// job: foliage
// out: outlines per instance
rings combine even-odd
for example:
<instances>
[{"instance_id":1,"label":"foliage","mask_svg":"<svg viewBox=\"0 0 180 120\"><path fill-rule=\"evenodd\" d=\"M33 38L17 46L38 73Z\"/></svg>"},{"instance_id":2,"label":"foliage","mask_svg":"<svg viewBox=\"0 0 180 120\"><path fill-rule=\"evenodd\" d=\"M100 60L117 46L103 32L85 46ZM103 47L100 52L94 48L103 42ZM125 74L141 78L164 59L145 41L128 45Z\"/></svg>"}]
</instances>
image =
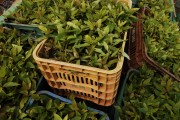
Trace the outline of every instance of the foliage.
<instances>
[{"instance_id":1,"label":"foliage","mask_svg":"<svg viewBox=\"0 0 180 120\"><path fill-rule=\"evenodd\" d=\"M22 109L27 100L29 96L29 95L33 95L35 92L36 86L36 82L39 78L38 71L36 67L35 66L34 61L31 55L36 43L35 42L33 36L29 35L22 34L16 30L2 30L4 31L0 31L0 79L0 116L5 119L12 119L13 115L16 110L18 106ZM20 101L21 101L23 100L22 104L19 106Z\"/></svg>"},{"instance_id":2,"label":"foliage","mask_svg":"<svg viewBox=\"0 0 180 120\"><path fill-rule=\"evenodd\" d=\"M39 73L32 57L32 52L37 43L42 38L36 39L30 34L25 34L14 29L14 30L5 29L0 32L0 66L1 64L0 73L0 116L2 120L17 120L21 119L25 120L38 119L36 120L42 119L69 120L67 119L78 120L82 119L97 120L97 113L93 112L87 110L87 106L83 103L78 103L73 99L73 104L66 104L57 100L54 100L46 96L36 94L36 81L39 80ZM30 96L31 97L36 100L33 105L26 111L23 110L26 105ZM103 116L99 119L103 120L105 117Z\"/></svg>"},{"instance_id":3,"label":"foliage","mask_svg":"<svg viewBox=\"0 0 180 120\"><path fill-rule=\"evenodd\" d=\"M123 120L126 119L137 119L135 120L148 119L159 120L164 119L162 120L167 120L171 119L176 120L180 119L180 84L176 81L172 81L172 79L166 75L164 76L161 75L155 71L150 69L145 66L144 66L140 69L140 73L133 73L129 76L129 80L127 85L125 89L124 98L124 105L121 110L120 115L120 116Z\"/></svg>"},{"instance_id":4,"label":"foliage","mask_svg":"<svg viewBox=\"0 0 180 120\"><path fill-rule=\"evenodd\" d=\"M35 120L45 120L43 119L49 120L53 120L51 119L58 120L94 120L98 120L97 115L98 113L93 112L88 110L86 104L83 102L76 103L76 102L73 98L73 100L72 104L68 104L60 101L57 99L52 99L46 95L40 95L39 99L36 99L33 103L31 107L30 105L26 112L28 113L26 117L25 115L23 119L28 118ZM99 119L104 120L105 120L102 115Z\"/></svg>"},{"instance_id":5,"label":"foliage","mask_svg":"<svg viewBox=\"0 0 180 120\"><path fill-rule=\"evenodd\" d=\"M114 0L108 1L110 0L98 0L91 2L82 0L77 6L77 1L68 1L64 2L65 6L59 6L60 12L64 19L56 19L54 25L40 25L39 27L51 40L46 41L45 48L41 57L53 59L70 63L92 66L93 67L102 68L107 70L111 70L115 68L121 56L129 57L124 51L122 45L125 40L124 37L124 33L130 28L132 23L136 20L136 17L132 14L139 9L133 8L135 9L130 9L126 6L120 3L114 3Z\"/></svg>"},{"instance_id":6,"label":"foliage","mask_svg":"<svg viewBox=\"0 0 180 120\"><path fill-rule=\"evenodd\" d=\"M139 119L167 120L171 119L176 120L180 119L180 85L177 81L173 81L170 77L166 75L162 75L144 65L141 69L139 73L132 73L129 77L129 82L127 85L124 95L124 105L121 110L121 108L119 108L121 119L132 119L141 120ZM147 12L143 15L143 27L145 42L148 49L148 54L163 67L174 73L178 77L180 74L180 51L179 53L180 33L177 24L170 21L169 14L172 10L172 5L170 5L168 0L158 0L160 1L152 0L147 1L143 0L140 0L139 7L146 7Z\"/></svg>"},{"instance_id":7,"label":"foliage","mask_svg":"<svg viewBox=\"0 0 180 120\"><path fill-rule=\"evenodd\" d=\"M148 50L148 54L163 67L165 68L176 75L178 77L180 77L180 33L179 28L177 24L170 21L169 15L168 13L172 10L172 6L169 2L169 0L165 0L155 1L152 0L147 3L145 1L141 2L142 5L146 5L148 10L149 10L149 13L144 15L143 20L143 25L145 38L145 42L147 46Z\"/></svg>"},{"instance_id":8,"label":"foliage","mask_svg":"<svg viewBox=\"0 0 180 120\"><path fill-rule=\"evenodd\" d=\"M8 16L6 16L8 22L11 22L27 24L34 24L38 25L41 30L52 40L48 40L46 46L43 57L72 63L91 66L106 69L114 69L121 56L128 57L122 47L122 43L127 40L124 37L124 33L130 28L132 23L136 21L136 17L132 15L139 9L134 8L130 9L128 7L115 0L77 0L67 0L69 1L61 0L22 0L22 5L18 6L16 12L15 12Z\"/></svg>"}]
</instances>

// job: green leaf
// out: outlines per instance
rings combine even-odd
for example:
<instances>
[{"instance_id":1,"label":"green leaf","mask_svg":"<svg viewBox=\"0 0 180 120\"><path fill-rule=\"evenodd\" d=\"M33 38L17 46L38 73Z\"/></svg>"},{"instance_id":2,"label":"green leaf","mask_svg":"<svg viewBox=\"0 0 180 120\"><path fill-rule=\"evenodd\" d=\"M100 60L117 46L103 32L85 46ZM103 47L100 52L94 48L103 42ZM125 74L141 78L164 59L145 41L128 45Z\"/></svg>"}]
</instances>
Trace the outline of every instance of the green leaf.
<instances>
[{"instance_id":1,"label":"green leaf","mask_svg":"<svg viewBox=\"0 0 180 120\"><path fill-rule=\"evenodd\" d=\"M88 21L84 21L85 24L87 24L91 31L92 30L94 29L94 24L92 22Z\"/></svg>"},{"instance_id":2,"label":"green leaf","mask_svg":"<svg viewBox=\"0 0 180 120\"><path fill-rule=\"evenodd\" d=\"M58 34L64 34L65 30L62 28L62 24L58 24L57 27L58 30Z\"/></svg>"},{"instance_id":3,"label":"green leaf","mask_svg":"<svg viewBox=\"0 0 180 120\"><path fill-rule=\"evenodd\" d=\"M67 22L67 26L68 24L69 26L74 28L75 29L80 29L78 26L71 22Z\"/></svg>"},{"instance_id":4,"label":"green leaf","mask_svg":"<svg viewBox=\"0 0 180 120\"><path fill-rule=\"evenodd\" d=\"M103 35L107 35L109 32L109 26L107 26L104 28Z\"/></svg>"},{"instance_id":5,"label":"green leaf","mask_svg":"<svg viewBox=\"0 0 180 120\"><path fill-rule=\"evenodd\" d=\"M119 19L118 24L118 26L122 28L127 22L126 21L122 22L121 23Z\"/></svg>"},{"instance_id":6,"label":"green leaf","mask_svg":"<svg viewBox=\"0 0 180 120\"><path fill-rule=\"evenodd\" d=\"M6 73L6 68L7 67L4 66L0 67L0 78L1 78L5 77Z\"/></svg>"},{"instance_id":7,"label":"green leaf","mask_svg":"<svg viewBox=\"0 0 180 120\"><path fill-rule=\"evenodd\" d=\"M139 111L145 114L146 114L147 110L146 108L138 108Z\"/></svg>"},{"instance_id":8,"label":"green leaf","mask_svg":"<svg viewBox=\"0 0 180 120\"><path fill-rule=\"evenodd\" d=\"M86 120L87 118L88 113L87 112L83 114L81 120Z\"/></svg>"},{"instance_id":9,"label":"green leaf","mask_svg":"<svg viewBox=\"0 0 180 120\"><path fill-rule=\"evenodd\" d=\"M98 119L101 120L106 120L107 116L107 114L106 114L102 116Z\"/></svg>"},{"instance_id":10,"label":"green leaf","mask_svg":"<svg viewBox=\"0 0 180 120\"><path fill-rule=\"evenodd\" d=\"M23 120L31 120L33 119L27 118L23 118Z\"/></svg>"},{"instance_id":11,"label":"green leaf","mask_svg":"<svg viewBox=\"0 0 180 120\"><path fill-rule=\"evenodd\" d=\"M65 104L66 103L60 102L62 103L58 106L58 110L60 110L64 108Z\"/></svg>"},{"instance_id":12,"label":"green leaf","mask_svg":"<svg viewBox=\"0 0 180 120\"><path fill-rule=\"evenodd\" d=\"M134 116L134 113L130 111L125 111L126 113L127 114L131 116Z\"/></svg>"},{"instance_id":13,"label":"green leaf","mask_svg":"<svg viewBox=\"0 0 180 120\"><path fill-rule=\"evenodd\" d=\"M26 60L32 55L33 49L32 48L24 54L27 54L25 56L25 60Z\"/></svg>"},{"instance_id":14,"label":"green leaf","mask_svg":"<svg viewBox=\"0 0 180 120\"><path fill-rule=\"evenodd\" d=\"M76 116L71 119L72 120L81 120L81 116Z\"/></svg>"},{"instance_id":15,"label":"green leaf","mask_svg":"<svg viewBox=\"0 0 180 120\"><path fill-rule=\"evenodd\" d=\"M75 47L72 48L73 52L75 58L79 58L79 55Z\"/></svg>"},{"instance_id":16,"label":"green leaf","mask_svg":"<svg viewBox=\"0 0 180 120\"><path fill-rule=\"evenodd\" d=\"M129 61L130 59L130 57L128 56L129 55L124 52L122 52L122 55L128 59Z\"/></svg>"},{"instance_id":17,"label":"green leaf","mask_svg":"<svg viewBox=\"0 0 180 120\"><path fill-rule=\"evenodd\" d=\"M15 82L8 82L4 84L3 87L9 87L17 86L21 85Z\"/></svg>"},{"instance_id":18,"label":"green leaf","mask_svg":"<svg viewBox=\"0 0 180 120\"><path fill-rule=\"evenodd\" d=\"M119 50L115 50L117 51L113 51L115 52L111 54L111 57L115 57L117 54L118 56Z\"/></svg>"},{"instance_id":19,"label":"green leaf","mask_svg":"<svg viewBox=\"0 0 180 120\"><path fill-rule=\"evenodd\" d=\"M86 4L84 0L81 4L82 6L82 7L81 11L84 12L86 12Z\"/></svg>"},{"instance_id":20,"label":"green leaf","mask_svg":"<svg viewBox=\"0 0 180 120\"><path fill-rule=\"evenodd\" d=\"M80 44L73 46L76 48L81 48L90 46L90 44L86 43L82 44Z\"/></svg>"},{"instance_id":21,"label":"green leaf","mask_svg":"<svg viewBox=\"0 0 180 120\"><path fill-rule=\"evenodd\" d=\"M121 107L116 105L114 107L116 111L120 112L121 111Z\"/></svg>"},{"instance_id":22,"label":"green leaf","mask_svg":"<svg viewBox=\"0 0 180 120\"><path fill-rule=\"evenodd\" d=\"M27 68L35 68L34 64L31 62L27 62L26 65Z\"/></svg>"},{"instance_id":23,"label":"green leaf","mask_svg":"<svg viewBox=\"0 0 180 120\"><path fill-rule=\"evenodd\" d=\"M12 82L15 77L16 76L10 76L7 81L10 82Z\"/></svg>"},{"instance_id":24,"label":"green leaf","mask_svg":"<svg viewBox=\"0 0 180 120\"><path fill-rule=\"evenodd\" d=\"M22 109L27 101L28 99L28 97L23 97L20 102L20 109Z\"/></svg>"},{"instance_id":25,"label":"green leaf","mask_svg":"<svg viewBox=\"0 0 180 120\"><path fill-rule=\"evenodd\" d=\"M85 42L91 44L93 43L93 39L88 35L85 35Z\"/></svg>"},{"instance_id":26,"label":"green leaf","mask_svg":"<svg viewBox=\"0 0 180 120\"><path fill-rule=\"evenodd\" d=\"M176 44L175 47L176 49L180 50L180 44Z\"/></svg>"},{"instance_id":27,"label":"green leaf","mask_svg":"<svg viewBox=\"0 0 180 120\"><path fill-rule=\"evenodd\" d=\"M99 19L96 24L97 24L97 27L100 28L101 28L102 20L103 19Z\"/></svg>"},{"instance_id":28,"label":"green leaf","mask_svg":"<svg viewBox=\"0 0 180 120\"><path fill-rule=\"evenodd\" d=\"M68 120L68 113L64 118L63 120Z\"/></svg>"},{"instance_id":29,"label":"green leaf","mask_svg":"<svg viewBox=\"0 0 180 120\"><path fill-rule=\"evenodd\" d=\"M78 38L74 35L71 35L67 37L67 40L70 40Z\"/></svg>"},{"instance_id":30,"label":"green leaf","mask_svg":"<svg viewBox=\"0 0 180 120\"><path fill-rule=\"evenodd\" d=\"M51 109L52 105L52 99L51 99L47 102L46 107L47 110Z\"/></svg>"},{"instance_id":31,"label":"green leaf","mask_svg":"<svg viewBox=\"0 0 180 120\"><path fill-rule=\"evenodd\" d=\"M165 103L164 106L168 109L171 114L171 116L174 116L174 114L172 110L172 106L167 103Z\"/></svg>"},{"instance_id":32,"label":"green leaf","mask_svg":"<svg viewBox=\"0 0 180 120\"><path fill-rule=\"evenodd\" d=\"M110 66L118 62L120 60L118 59L112 59L114 60L110 60L108 63L108 67L112 67Z\"/></svg>"},{"instance_id":33,"label":"green leaf","mask_svg":"<svg viewBox=\"0 0 180 120\"><path fill-rule=\"evenodd\" d=\"M179 101L174 105L173 109L178 110L180 110L180 101Z\"/></svg>"},{"instance_id":34,"label":"green leaf","mask_svg":"<svg viewBox=\"0 0 180 120\"><path fill-rule=\"evenodd\" d=\"M114 46L119 44L120 43L124 41L121 39L115 39L114 38L113 43Z\"/></svg>"},{"instance_id":35,"label":"green leaf","mask_svg":"<svg viewBox=\"0 0 180 120\"><path fill-rule=\"evenodd\" d=\"M15 47L14 46L11 50L12 55L15 56L17 55L17 51Z\"/></svg>"},{"instance_id":36,"label":"green leaf","mask_svg":"<svg viewBox=\"0 0 180 120\"><path fill-rule=\"evenodd\" d=\"M167 91L170 91L171 89L172 82L171 79L168 79L166 86Z\"/></svg>"},{"instance_id":37,"label":"green leaf","mask_svg":"<svg viewBox=\"0 0 180 120\"><path fill-rule=\"evenodd\" d=\"M54 116L54 120L63 120L58 114L54 113L53 116Z\"/></svg>"},{"instance_id":38,"label":"green leaf","mask_svg":"<svg viewBox=\"0 0 180 120\"><path fill-rule=\"evenodd\" d=\"M149 78L145 80L143 82L144 87L145 86L150 85L151 78Z\"/></svg>"},{"instance_id":39,"label":"green leaf","mask_svg":"<svg viewBox=\"0 0 180 120\"><path fill-rule=\"evenodd\" d=\"M130 84L128 87L128 91L130 94L133 90L133 84Z\"/></svg>"},{"instance_id":40,"label":"green leaf","mask_svg":"<svg viewBox=\"0 0 180 120\"><path fill-rule=\"evenodd\" d=\"M138 8L131 8L130 11L133 12L133 13L138 11L140 9Z\"/></svg>"},{"instance_id":41,"label":"green leaf","mask_svg":"<svg viewBox=\"0 0 180 120\"><path fill-rule=\"evenodd\" d=\"M108 44L104 41L103 40L103 45L106 50L108 51L109 49Z\"/></svg>"},{"instance_id":42,"label":"green leaf","mask_svg":"<svg viewBox=\"0 0 180 120\"><path fill-rule=\"evenodd\" d=\"M45 33L48 34L50 33L50 30L46 27L42 25L40 25L37 27Z\"/></svg>"},{"instance_id":43,"label":"green leaf","mask_svg":"<svg viewBox=\"0 0 180 120\"><path fill-rule=\"evenodd\" d=\"M94 51L103 55L105 55L105 54L101 49L97 48L95 48Z\"/></svg>"},{"instance_id":44,"label":"green leaf","mask_svg":"<svg viewBox=\"0 0 180 120\"><path fill-rule=\"evenodd\" d=\"M22 0L22 5L23 5L28 8L31 9L32 5L32 3L30 1L26 0Z\"/></svg>"},{"instance_id":45,"label":"green leaf","mask_svg":"<svg viewBox=\"0 0 180 120\"><path fill-rule=\"evenodd\" d=\"M12 44L13 48L15 48L17 52L18 55L22 50L22 46L17 46L19 45Z\"/></svg>"},{"instance_id":46,"label":"green leaf","mask_svg":"<svg viewBox=\"0 0 180 120\"><path fill-rule=\"evenodd\" d=\"M27 114L25 113L20 113L20 114L19 118L24 120L28 120L27 119L23 118L27 116Z\"/></svg>"}]
</instances>

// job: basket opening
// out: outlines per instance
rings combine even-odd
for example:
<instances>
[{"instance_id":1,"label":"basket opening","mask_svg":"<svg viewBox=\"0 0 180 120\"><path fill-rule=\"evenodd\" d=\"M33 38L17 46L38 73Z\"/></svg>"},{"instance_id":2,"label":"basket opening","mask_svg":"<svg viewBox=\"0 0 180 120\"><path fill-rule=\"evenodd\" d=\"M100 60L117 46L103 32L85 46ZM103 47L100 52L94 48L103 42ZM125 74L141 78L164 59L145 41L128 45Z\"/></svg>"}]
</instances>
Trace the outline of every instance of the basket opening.
<instances>
[{"instance_id":1,"label":"basket opening","mask_svg":"<svg viewBox=\"0 0 180 120\"><path fill-rule=\"evenodd\" d=\"M79 77L76 76L77 80L77 83L81 82L79 81Z\"/></svg>"},{"instance_id":2,"label":"basket opening","mask_svg":"<svg viewBox=\"0 0 180 120\"><path fill-rule=\"evenodd\" d=\"M50 71L53 71L55 69L51 66L49 66Z\"/></svg>"},{"instance_id":3,"label":"basket opening","mask_svg":"<svg viewBox=\"0 0 180 120\"><path fill-rule=\"evenodd\" d=\"M98 84L99 83L95 82L95 86L98 86Z\"/></svg>"},{"instance_id":4,"label":"basket opening","mask_svg":"<svg viewBox=\"0 0 180 120\"><path fill-rule=\"evenodd\" d=\"M67 73L68 80L71 81L70 75L68 74Z\"/></svg>"},{"instance_id":5,"label":"basket opening","mask_svg":"<svg viewBox=\"0 0 180 120\"><path fill-rule=\"evenodd\" d=\"M102 87L104 85L102 83L98 83L98 87Z\"/></svg>"},{"instance_id":6,"label":"basket opening","mask_svg":"<svg viewBox=\"0 0 180 120\"><path fill-rule=\"evenodd\" d=\"M81 82L84 83L84 80L82 76L81 78Z\"/></svg>"},{"instance_id":7,"label":"basket opening","mask_svg":"<svg viewBox=\"0 0 180 120\"><path fill-rule=\"evenodd\" d=\"M56 73L54 73L52 74L55 80L59 79L58 78L58 74Z\"/></svg>"},{"instance_id":8,"label":"basket opening","mask_svg":"<svg viewBox=\"0 0 180 120\"><path fill-rule=\"evenodd\" d=\"M88 85L88 78L86 78L86 82Z\"/></svg>"},{"instance_id":9,"label":"basket opening","mask_svg":"<svg viewBox=\"0 0 180 120\"><path fill-rule=\"evenodd\" d=\"M50 81L50 84L53 86L55 86L55 83L52 81Z\"/></svg>"},{"instance_id":10,"label":"basket opening","mask_svg":"<svg viewBox=\"0 0 180 120\"><path fill-rule=\"evenodd\" d=\"M62 78L62 75L59 73L60 78Z\"/></svg>"},{"instance_id":11,"label":"basket opening","mask_svg":"<svg viewBox=\"0 0 180 120\"><path fill-rule=\"evenodd\" d=\"M91 85L93 85L93 80L91 78L90 81Z\"/></svg>"},{"instance_id":12,"label":"basket opening","mask_svg":"<svg viewBox=\"0 0 180 120\"><path fill-rule=\"evenodd\" d=\"M43 70L47 70L47 66L46 65L42 65Z\"/></svg>"},{"instance_id":13,"label":"basket opening","mask_svg":"<svg viewBox=\"0 0 180 120\"><path fill-rule=\"evenodd\" d=\"M46 74L46 78L47 76L50 80L51 77L51 74L48 72L44 73Z\"/></svg>"},{"instance_id":14,"label":"basket opening","mask_svg":"<svg viewBox=\"0 0 180 120\"><path fill-rule=\"evenodd\" d=\"M63 72L62 74L65 80L67 80L66 76Z\"/></svg>"}]
</instances>

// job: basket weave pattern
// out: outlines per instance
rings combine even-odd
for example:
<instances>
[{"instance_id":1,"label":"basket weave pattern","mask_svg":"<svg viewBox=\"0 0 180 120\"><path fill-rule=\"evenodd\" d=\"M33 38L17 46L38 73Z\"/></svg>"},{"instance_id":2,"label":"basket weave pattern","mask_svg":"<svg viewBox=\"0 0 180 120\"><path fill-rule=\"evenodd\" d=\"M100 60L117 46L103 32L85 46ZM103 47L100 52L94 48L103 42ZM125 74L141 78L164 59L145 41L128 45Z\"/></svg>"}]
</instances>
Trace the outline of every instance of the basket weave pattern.
<instances>
[{"instance_id":1,"label":"basket weave pattern","mask_svg":"<svg viewBox=\"0 0 180 120\"><path fill-rule=\"evenodd\" d=\"M81 65L52 60L50 59L41 58L39 57L44 48L44 44L46 40L45 40L40 43L37 46L33 52L33 56L38 66L48 83L52 88L56 88L58 90L63 90L68 93L74 93L76 97L91 101L97 104L105 106L109 106L112 105L115 99L119 84L121 74L122 66L124 61L124 57L122 56L117 64L116 68L112 70L106 70L98 68ZM121 49L124 50L125 45L124 41ZM127 33L125 33L124 36L124 40L126 39Z\"/></svg>"}]
</instances>

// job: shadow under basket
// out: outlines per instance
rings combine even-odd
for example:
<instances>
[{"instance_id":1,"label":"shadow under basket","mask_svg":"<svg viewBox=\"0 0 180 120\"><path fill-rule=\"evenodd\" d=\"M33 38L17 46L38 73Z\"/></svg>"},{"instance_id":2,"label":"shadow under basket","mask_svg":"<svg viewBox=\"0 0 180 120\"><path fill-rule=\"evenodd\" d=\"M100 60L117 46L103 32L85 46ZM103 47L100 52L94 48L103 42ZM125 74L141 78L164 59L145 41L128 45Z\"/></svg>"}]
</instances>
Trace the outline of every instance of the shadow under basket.
<instances>
[{"instance_id":1,"label":"shadow under basket","mask_svg":"<svg viewBox=\"0 0 180 120\"><path fill-rule=\"evenodd\" d=\"M142 14L146 14L148 13L148 9L144 8L142 8L138 14L137 12L137 18L139 18L139 20L134 24L133 28L129 30L128 41L129 39L129 44L128 53L131 59L128 64L130 68L138 68L142 66L143 62L147 63L150 67L152 67L158 71L164 74L166 74L168 75L175 80L179 81L180 83L180 78L178 78L173 74L164 68L162 67L156 62L151 58L149 57L147 52L147 48L144 41L143 32L143 31Z\"/></svg>"},{"instance_id":2,"label":"shadow under basket","mask_svg":"<svg viewBox=\"0 0 180 120\"><path fill-rule=\"evenodd\" d=\"M81 65L74 64L65 62L57 61L49 59L41 58L39 57L44 48L44 44L46 40L45 40L40 43L37 46L33 52L33 56L38 66L49 85L57 90L56 92L61 89L67 93L74 93L76 97L93 102L99 105L105 106L109 106L113 104L114 103L118 88L124 60L124 57L122 56L117 64L116 68L112 70L106 70L98 68ZM125 44L123 41L122 48L120 49L124 50ZM126 39L127 33L125 33L124 36L124 40Z\"/></svg>"}]
</instances>

